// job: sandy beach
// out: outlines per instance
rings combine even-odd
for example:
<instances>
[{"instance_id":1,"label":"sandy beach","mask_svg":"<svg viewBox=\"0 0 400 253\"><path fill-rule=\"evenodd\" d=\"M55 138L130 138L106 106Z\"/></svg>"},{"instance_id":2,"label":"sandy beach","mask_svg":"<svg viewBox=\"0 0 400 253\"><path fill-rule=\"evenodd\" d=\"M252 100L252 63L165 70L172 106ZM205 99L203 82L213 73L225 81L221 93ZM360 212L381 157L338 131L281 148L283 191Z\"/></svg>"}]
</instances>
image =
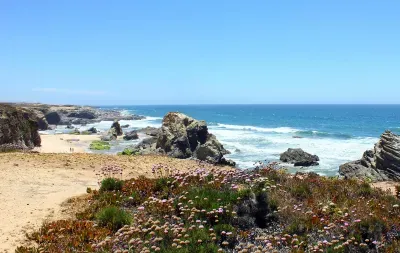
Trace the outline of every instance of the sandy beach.
<instances>
[{"instance_id":1,"label":"sandy beach","mask_svg":"<svg viewBox=\"0 0 400 253\"><path fill-rule=\"evenodd\" d=\"M95 140L100 140L100 135L83 135L61 134L52 135L41 135L42 142L42 146L34 149L36 151L43 153L71 153L70 148L73 148L74 153L85 153L88 149L91 142Z\"/></svg>"},{"instance_id":2,"label":"sandy beach","mask_svg":"<svg viewBox=\"0 0 400 253\"><path fill-rule=\"evenodd\" d=\"M77 136L73 135L42 135L42 147L37 150L42 153L0 153L0 171L2 180L0 180L0 219L3 223L0 227L0 252L14 252L15 248L23 243L27 243L25 234L39 228L44 221L68 218L73 218L74 210L86 205L84 197L76 199L77 196L84 196L87 187L98 188L98 181L95 172L105 165L117 165L124 169L123 178L130 178L142 175L151 176L151 169L154 164L166 164L173 168L184 170L192 168L198 168L198 161L180 160L162 156L125 156L92 154L84 153L91 141L99 138L98 135ZM68 142L72 137L80 140ZM74 153L69 152L70 147L74 147Z\"/></svg>"}]
</instances>

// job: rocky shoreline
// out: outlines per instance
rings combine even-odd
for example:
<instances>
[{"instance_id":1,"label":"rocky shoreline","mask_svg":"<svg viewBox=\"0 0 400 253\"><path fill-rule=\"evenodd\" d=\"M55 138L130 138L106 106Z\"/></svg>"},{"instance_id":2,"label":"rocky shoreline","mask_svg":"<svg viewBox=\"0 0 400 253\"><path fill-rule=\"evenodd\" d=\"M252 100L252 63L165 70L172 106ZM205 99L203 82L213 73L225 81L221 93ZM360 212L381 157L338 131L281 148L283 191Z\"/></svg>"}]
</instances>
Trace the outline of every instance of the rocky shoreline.
<instances>
[{"instance_id":1,"label":"rocky shoreline","mask_svg":"<svg viewBox=\"0 0 400 253\"><path fill-rule=\"evenodd\" d=\"M217 139L215 135L209 133L206 122L197 120L181 113L173 112L166 114L160 128L148 127L136 130L124 130L130 125L120 125L118 120L140 120L146 117L138 115L122 115L120 111L108 110L85 106L35 104L27 103L0 104L0 151L27 150L40 146L40 136L37 130L48 130L57 125L64 125L72 130L71 134L95 134L100 135L101 140L106 141L116 140L119 135L125 141L136 140L148 136L139 143L128 147L121 153L127 155L145 155L149 154L166 155L174 158L185 159L195 159L215 164L235 166L235 162L227 159L223 156L229 153ZM340 176L347 178L367 179L373 181L400 181L400 136L386 131L372 150L365 151L361 159L343 164L339 169ZM290 163L296 166L305 167L318 165L319 157L308 153L300 149L289 149L280 155L280 160L285 163ZM114 121L108 131L100 133L93 127L81 133L70 124L83 125L101 121Z\"/></svg>"},{"instance_id":2,"label":"rocky shoreline","mask_svg":"<svg viewBox=\"0 0 400 253\"><path fill-rule=\"evenodd\" d=\"M145 116L137 115L123 115L120 111L116 110L101 109L87 106L65 105L54 105L26 103L16 103L10 105L20 108L22 108L35 114L38 119L39 130L48 130L53 128L57 125L83 125L100 122L100 121L129 120L138 120L145 119Z\"/></svg>"}]
</instances>

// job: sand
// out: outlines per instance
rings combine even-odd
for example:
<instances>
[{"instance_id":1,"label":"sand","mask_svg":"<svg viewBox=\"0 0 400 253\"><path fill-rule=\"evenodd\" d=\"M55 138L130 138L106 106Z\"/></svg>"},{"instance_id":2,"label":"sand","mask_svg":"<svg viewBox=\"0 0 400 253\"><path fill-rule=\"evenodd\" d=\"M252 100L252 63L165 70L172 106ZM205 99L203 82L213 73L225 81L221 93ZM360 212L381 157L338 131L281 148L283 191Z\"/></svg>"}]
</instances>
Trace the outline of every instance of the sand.
<instances>
[{"instance_id":1,"label":"sand","mask_svg":"<svg viewBox=\"0 0 400 253\"><path fill-rule=\"evenodd\" d=\"M83 153L88 151L89 146L92 141L96 140L100 140L100 135L82 135L60 134L54 135L41 135L42 142L42 146L34 149L36 151L43 153L71 153L70 148L74 149L73 153Z\"/></svg>"},{"instance_id":2,"label":"sand","mask_svg":"<svg viewBox=\"0 0 400 253\"><path fill-rule=\"evenodd\" d=\"M87 187L98 188L98 180L94 172L107 164L118 165L124 169L123 178L132 178L141 175L152 176L151 169L154 164L166 164L173 168L184 170L192 168L199 168L198 162L187 160L180 160L162 156L126 156L74 153L54 154L42 153L38 154L32 153L2 153L0 159L0 252L13 252L17 246L27 242L25 234L39 228L44 221L70 218L75 212L64 202L69 198L85 194ZM43 138L43 150L48 148L47 138ZM67 201L69 205L75 201ZM79 205L83 205L77 201Z\"/></svg>"}]
</instances>

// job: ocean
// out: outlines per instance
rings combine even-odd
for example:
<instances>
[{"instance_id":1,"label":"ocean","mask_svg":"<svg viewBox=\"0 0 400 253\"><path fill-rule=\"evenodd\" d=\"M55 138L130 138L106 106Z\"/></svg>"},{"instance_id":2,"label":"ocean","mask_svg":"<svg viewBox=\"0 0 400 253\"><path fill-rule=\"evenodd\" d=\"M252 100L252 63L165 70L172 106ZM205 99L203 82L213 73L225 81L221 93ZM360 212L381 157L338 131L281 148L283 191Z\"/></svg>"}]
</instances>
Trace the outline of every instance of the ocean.
<instances>
[{"instance_id":1,"label":"ocean","mask_svg":"<svg viewBox=\"0 0 400 253\"><path fill-rule=\"evenodd\" d=\"M184 113L196 119L205 120L209 127L209 131L217 136L219 141L232 153L226 157L234 160L240 168L252 168L257 161L278 161L279 154L290 148L301 148L307 152L318 155L320 159L320 165L307 168L300 171L313 171L322 175L333 176L338 174L338 167L343 163L361 158L364 151L372 148L386 128L400 135L400 105L164 105L166 106L156 105L154 106L113 106L99 107L106 109L117 109L127 113L132 113L147 116L147 120L139 121L122 121L121 124L130 124L132 129L150 126L161 127L162 118L167 112L176 111ZM105 129L109 128L109 123L105 122L93 125Z\"/></svg>"}]
</instances>

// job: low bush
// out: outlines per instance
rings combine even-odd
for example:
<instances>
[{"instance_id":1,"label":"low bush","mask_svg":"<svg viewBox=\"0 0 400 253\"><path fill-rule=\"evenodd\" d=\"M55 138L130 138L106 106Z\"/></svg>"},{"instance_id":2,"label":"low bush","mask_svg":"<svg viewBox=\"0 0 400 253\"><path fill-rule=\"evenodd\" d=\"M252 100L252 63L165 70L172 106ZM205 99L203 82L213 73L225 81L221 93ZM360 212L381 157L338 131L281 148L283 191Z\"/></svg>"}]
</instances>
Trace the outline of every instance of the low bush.
<instances>
[{"instance_id":1,"label":"low bush","mask_svg":"<svg viewBox=\"0 0 400 253\"><path fill-rule=\"evenodd\" d=\"M118 179L109 177L110 178L106 178L101 181L100 191L121 191L123 186L123 181Z\"/></svg>"},{"instance_id":2,"label":"low bush","mask_svg":"<svg viewBox=\"0 0 400 253\"><path fill-rule=\"evenodd\" d=\"M113 206L109 207L107 207L103 209L97 213L96 218L99 223L100 226L106 227L114 231L116 231L121 228L125 225L127 225L131 224L131 216L125 211L117 207Z\"/></svg>"}]
</instances>

